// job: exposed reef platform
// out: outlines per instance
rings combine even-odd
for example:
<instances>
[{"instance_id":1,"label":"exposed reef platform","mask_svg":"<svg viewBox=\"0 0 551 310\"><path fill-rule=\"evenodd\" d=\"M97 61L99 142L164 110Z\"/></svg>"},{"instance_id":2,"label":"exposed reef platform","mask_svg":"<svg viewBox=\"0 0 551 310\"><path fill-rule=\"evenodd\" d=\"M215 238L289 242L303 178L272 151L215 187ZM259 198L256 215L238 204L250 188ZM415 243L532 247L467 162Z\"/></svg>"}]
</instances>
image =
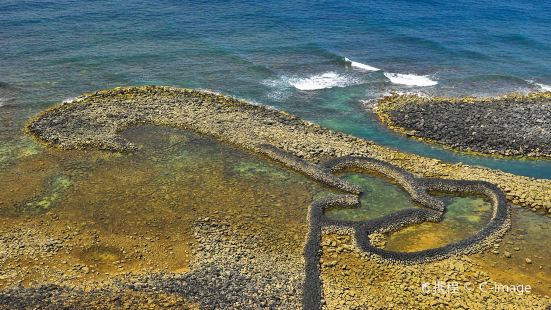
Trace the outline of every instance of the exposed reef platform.
<instances>
[{"instance_id":1,"label":"exposed reef platform","mask_svg":"<svg viewBox=\"0 0 551 310\"><path fill-rule=\"evenodd\" d=\"M478 98L470 97L458 98L436 97L424 97L416 95L404 95L394 94L382 98L377 104L375 111L382 122L391 128L406 135L429 142L436 143L461 151L503 156L539 157L551 159L551 92L542 92L524 95L514 94L491 98Z\"/></svg>"},{"instance_id":2,"label":"exposed reef platform","mask_svg":"<svg viewBox=\"0 0 551 310\"><path fill-rule=\"evenodd\" d=\"M330 187L340 193L313 200L308 211L309 230L302 257L295 257L280 266L270 261L269 256L260 259L254 248L239 257L250 257L252 261L243 266L228 266L227 255L196 255L191 271L176 275L154 275L150 278L125 279L117 289L155 293L173 294L201 304L205 308L231 307L236 305L249 306L281 302L272 306L298 305L301 296L303 309L317 309L323 307L327 293L322 282L324 237L335 235L349 235L356 241L351 247L364 259L387 265L405 266L430 263L447 258L460 259L463 255L479 251L496 243L510 226L509 204L503 190L511 189L496 181L508 182L510 178L523 186L540 186L544 193L551 188L549 181L520 177L482 168L447 164L437 161L384 148L362 139L331 131L280 111L211 92L163 87L135 87L115 89L82 95L71 102L52 107L28 122L26 131L38 140L50 146L62 149L96 149L118 152L132 152L138 148L119 134L130 127L146 124L181 128L205 135L267 157ZM468 193L485 196L493 207L491 218L484 228L468 238L435 248L413 252L397 252L379 248L370 236L394 232L408 226L429 221L438 223L446 214L446 205L434 192ZM339 173L348 170L377 173L398 183L419 207L401 210L382 217L363 221L338 220L325 216L325 209L335 207L353 208L359 206L362 189L340 177ZM219 296L197 287L213 287L211 281L222 283L217 277L234 276L230 270L247 270L250 274L239 272L239 276L245 285L234 286L229 282L218 289ZM217 240L211 244L203 238L217 234L198 230L199 249L221 253L213 244L226 244ZM24 289L0 296L17 303L18 297L29 292ZM261 281L268 278L282 280L263 292L255 287L269 287ZM534 192L533 200L542 202L536 210L545 208L546 197ZM218 225L207 219L196 227L212 228ZM37 300L34 293L28 296L31 303ZM229 230L229 226L220 226L223 231ZM187 300L172 300L179 303ZM266 264L258 264L259 259Z\"/></svg>"},{"instance_id":3,"label":"exposed reef platform","mask_svg":"<svg viewBox=\"0 0 551 310\"><path fill-rule=\"evenodd\" d=\"M423 177L439 177L447 179L478 180L495 184L504 191L509 201L535 211L547 213L551 212L551 180L528 178L490 169L459 164L449 164L438 160L401 152L377 145L367 140L336 132L275 109L211 92L167 87L144 86L111 89L81 95L69 103L61 104L48 109L29 121L25 131L47 145L62 149L96 149L125 152L132 151L136 147L118 134L133 125L148 124L176 127L191 130L257 153L261 151L259 146L268 144L314 163L341 156L367 156L390 163Z\"/></svg>"}]
</instances>

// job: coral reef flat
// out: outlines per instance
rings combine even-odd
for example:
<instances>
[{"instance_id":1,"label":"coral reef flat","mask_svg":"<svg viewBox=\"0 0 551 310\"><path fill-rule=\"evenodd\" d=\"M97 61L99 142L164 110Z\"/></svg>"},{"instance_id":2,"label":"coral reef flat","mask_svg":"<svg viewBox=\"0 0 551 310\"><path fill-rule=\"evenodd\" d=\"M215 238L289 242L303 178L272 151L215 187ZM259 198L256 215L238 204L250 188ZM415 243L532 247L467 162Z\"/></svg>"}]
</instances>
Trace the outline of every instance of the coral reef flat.
<instances>
[{"instance_id":1,"label":"coral reef flat","mask_svg":"<svg viewBox=\"0 0 551 310\"><path fill-rule=\"evenodd\" d=\"M414 95L401 95L395 94L384 97L377 103L376 112L384 123L392 128L410 136L437 143L462 151L473 152L505 156L517 156L551 158L551 92L543 92L524 95L513 94L492 98L475 98L471 97L459 98L433 98Z\"/></svg>"},{"instance_id":2,"label":"coral reef flat","mask_svg":"<svg viewBox=\"0 0 551 310\"><path fill-rule=\"evenodd\" d=\"M418 310L551 310L551 1L161 1L103 1L0 0L0 310Z\"/></svg>"},{"instance_id":3,"label":"coral reef flat","mask_svg":"<svg viewBox=\"0 0 551 310\"><path fill-rule=\"evenodd\" d=\"M492 265L484 256L471 259L474 255L483 255L489 247L495 253L511 225L509 202L528 198L510 195L522 185L549 189L548 181L520 177L477 167L448 164L387 149L361 139L334 132L279 111L210 92L166 87L131 87L86 94L66 103L50 108L29 121L25 131L47 146L50 154L83 162L62 167L64 173L48 168L58 161L42 159L34 172L41 176L31 185L50 184L39 194L24 189L8 193L9 203L0 207L0 215L6 218L0 246L5 255L0 304L22 308L50 307L129 308L143 306L154 308L254 309L259 308L325 309L430 307L438 309L453 307L481 308L506 303L514 307L546 308L551 285L544 275L533 294L494 294L483 289L456 296L443 296L421 290L423 283L434 283L446 279L468 287L513 280L536 271L520 270L505 276L507 268ZM479 229L457 240L412 251L402 251L399 242L385 249L386 237L422 224L438 225L447 215L446 201L442 195L482 195L491 210ZM358 219L354 215L365 189L340 175L351 171L389 180L415 203L388 213L371 213L372 218ZM527 205L546 223L548 208L546 197L535 194ZM126 184L121 191L146 204L140 208L122 197L108 207L121 190L108 184ZM545 249L539 249L532 257L546 275ZM335 207L351 209L337 219L325 211ZM499 280L493 279L485 270L500 271ZM477 221L478 215L467 210L468 219ZM16 258L29 256L30 262L22 264ZM29 158L41 159L40 151ZM48 260L49 271L41 269Z\"/></svg>"},{"instance_id":4,"label":"coral reef flat","mask_svg":"<svg viewBox=\"0 0 551 310\"><path fill-rule=\"evenodd\" d=\"M162 308L252 308L253 303L289 308L299 308L303 273L302 245L307 231L307 210L314 194L322 189L315 183L297 174L211 139L178 129L149 126L136 126L121 134L140 148L137 152L121 156L115 153L47 150L46 154L31 155L28 161L0 170L0 307L32 309L37 308ZM50 186L49 181L61 174L72 182L69 188ZM55 200L46 208L35 205L27 206L27 201L39 201L54 194L62 199ZM217 284L219 293L211 291Z\"/></svg>"},{"instance_id":5,"label":"coral reef flat","mask_svg":"<svg viewBox=\"0 0 551 310\"><path fill-rule=\"evenodd\" d=\"M268 144L305 159L315 162L330 158L348 155L366 156L385 161L422 176L485 181L495 184L503 190L511 202L538 212L551 213L551 181L518 176L494 170L460 164L449 164L436 160L401 152L376 145L369 141L327 129L280 111L211 92L165 87L146 86L140 87L119 88L82 95L69 103L56 106L40 114L28 123L26 130L40 141L60 149L96 149L118 151L131 151L136 147L117 134L126 128L139 124L148 124L177 127L214 137L244 149L259 152L260 145Z\"/></svg>"}]
</instances>

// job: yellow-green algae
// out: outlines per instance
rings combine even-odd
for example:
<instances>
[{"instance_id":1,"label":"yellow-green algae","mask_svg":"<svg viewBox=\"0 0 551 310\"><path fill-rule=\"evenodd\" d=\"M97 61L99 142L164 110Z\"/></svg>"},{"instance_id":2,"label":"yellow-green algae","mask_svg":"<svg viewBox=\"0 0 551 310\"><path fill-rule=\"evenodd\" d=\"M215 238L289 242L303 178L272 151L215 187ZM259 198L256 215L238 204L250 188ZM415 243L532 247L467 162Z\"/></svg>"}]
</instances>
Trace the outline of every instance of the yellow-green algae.
<instances>
[{"instance_id":1,"label":"yellow-green algae","mask_svg":"<svg viewBox=\"0 0 551 310\"><path fill-rule=\"evenodd\" d=\"M307 210L313 194L324 190L318 185L297 174L207 138L175 129L147 127L131 129L124 135L141 146L140 152L123 156L106 156L97 152L64 151L41 154L32 161L13 165L0 172L0 227L3 235L17 229L38 229L41 234L62 239L69 247L55 256L27 262L24 257L7 256L7 262L0 267L0 288L20 283L56 283L65 284L108 279L126 272L143 273L154 271L187 272L194 242L192 229L195 219L208 217L228 222L261 239L262 250L272 254L302 256L302 244L307 232ZM37 192L43 192L34 207L41 205L38 201L49 201L50 210L42 212L21 212L20 206L36 197ZM238 170L243 162L273 173L243 174ZM181 153L190 154L181 158ZM70 184L66 176L71 176Z\"/></svg>"},{"instance_id":2,"label":"yellow-green algae","mask_svg":"<svg viewBox=\"0 0 551 310\"><path fill-rule=\"evenodd\" d=\"M91 178L81 181L79 193L83 194L91 187L95 188L93 193L89 193L88 202L92 204L85 210L77 210L77 194L69 204L74 206L69 208L63 206L54 213L63 222L59 225L73 225L82 219L86 226L80 231L98 231L88 239L83 238L76 244L87 244L91 246L97 240L110 246L123 245L121 250L131 254L130 250L138 250L138 254L129 255L129 260L125 257L124 270L142 271L157 268L147 263L155 260L160 267L165 267L169 270L185 270L185 259L177 264L166 264L167 261L173 260L173 256L166 253L166 249L172 248L174 252L184 257L189 254L189 236L182 238L181 230L173 229L173 225L166 225L165 218L170 216L174 217L189 212L193 213L192 217L209 215L224 218L231 222L236 221L244 224L247 229L252 219L270 219L266 222L262 222L259 226L267 225L273 229L274 222L285 223L286 217L281 218L280 214L268 212L272 208L296 207L294 199L281 200L278 195L288 195L289 186L285 186L285 191L276 191L261 198L251 210L250 206L251 201L248 197L243 201L230 199L227 205L213 208L210 204L214 203L216 199L194 205L188 209L184 209L173 202L182 200L182 191L192 188L181 182L186 178L192 178L194 174L186 175L184 170L172 171L172 166L165 169L151 169L166 161L158 161L152 165L148 165L148 158L152 155L145 146L143 154L133 154L120 157L110 157L107 162L114 161L110 165L101 168L102 172ZM380 281L386 274L397 275L393 272L389 272L388 266L378 266L361 259L351 258L347 269L339 269L328 278L327 272L322 275L328 279L324 288L328 293L335 288L334 279L345 284L348 291L359 299L369 295L384 301L384 296L388 296L389 290L385 291ZM377 294L363 294L362 287L366 287L365 283L350 281L349 275L367 270L372 267L378 283L372 283L371 288L375 285L381 288ZM272 246L266 245L275 251L282 246L300 249L296 242L300 237L304 237L304 231L294 229L294 238L284 239L293 234L285 234L281 238L269 239L278 241ZM109 208L101 208L101 204L110 201L104 199L99 203L92 203L99 197L111 198L122 194L121 199L113 202L113 207L120 203L125 206L116 207L123 209L109 214L103 214ZM235 174L226 175L227 171L223 166L213 170L206 170L207 174L213 171L219 171L211 177L226 180L233 178ZM436 272L442 272L451 264L457 264L453 258L435 267L431 266L422 269ZM102 272L97 277L101 277L105 273L119 273L118 267L107 264L103 266L93 267ZM410 160L409 155L399 153L395 154L391 153L388 159L407 162L404 164L408 166ZM143 185L147 184L148 174L163 176L152 186L146 186L145 191ZM415 298L421 298L421 302L432 302L432 298L420 296L407 300L401 295L395 295L406 302L416 302ZM297 220L276 230L279 233L301 223L298 219L305 214L296 217ZM417 282L410 283L402 279L403 286L415 291ZM233 186L237 183L230 182L219 187L210 185L210 189L226 190L226 186ZM236 212L223 212L228 205L240 205L242 208L230 207ZM308 204L311 199L311 194L307 194L302 201L302 205ZM114 220L118 217L124 218L130 216L131 221L127 223ZM160 246L145 250L141 246L150 244L155 245L159 242ZM125 174L139 176L136 182L127 182L136 178L121 177ZM331 294L326 294L327 302L332 305L335 301ZM339 263L350 259L345 252L339 259ZM241 199L242 192L238 190L239 196L232 189L229 197L237 196ZM179 220L175 220L179 229L188 227ZM161 193L149 192L149 188L162 188ZM261 230L253 225L252 233L262 233L264 226ZM167 205L172 209L181 212L165 213ZM196 174L197 168L206 166L200 165L187 170ZM65 160L74 159L76 155L63 155ZM14 224L11 218L9 223L2 220L2 225L10 226ZM173 236L167 242L162 238L163 234ZM194 193L189 196L183 196L187 199L194 199L198 196ZM142 207L156 200L162 200L157 204ZM198 156L204 159L212 152L207 152ZM173 186L178 187L179 191L166 191ZM198 178L195 184L203 184L204 179ZM66 217L65 212L75 212L70 217ZM270 205L269 200L277 199L276 203ZM220 158L232 153L228 152L220 155ZM140 206L132 206L132 202L138 202ZM172 179L181 176L175 184ZM140 254L143 260L143 264L135 263L140 261ZM512 274L509 278L505 277L503 281L514 278ZM305 189L309 193L312 189L307 187L298 191ZM264 191L256 191L253 195L258 195ZM123 188L122 193L120 188L115 190L118 184ZM448 173L448 169L443 171L433 173ZM25 221L19 221L17 225L25 224ZM399 266L393 266L398 270L403 271ZM107 183L109 188L101 190ZM224 195L218 195L218 199L223 199ZM121 163L128 162L133 164L121 165ZM73 259L72 254L68 254L69 259ZM373 280L373 278L362 277L365 279ZM132 201L125 203L124 199ZM475 268L475 273L481 270ZM542 271L548 273L548 268ZM277 219L271 220L272 215ZM129 239L128 235L136 238ZM93 236L100 236L96 240ZM296 188L290 187L296 192ZM360 272L358 276L364 276ZM155 241L150 243L151 238ZM267 198L267 202L262 201ZM96 210L99 206L101 210Z\"/></svg>"},{"instance_id":3,"label":"yellow-green algae","mask_svg":"<svg viewBox=\"0 0 551 310\"><path fill-rule=\"evenodd\" d=\"M61 199L64 192L71 187L72 183L70 179L64 176L57 176L51 183L50 188L46 194L39 197L29 202L25 203L24 207L29 210L33 212L44 212L48 210L60 202Z\"/></svg>"},{"instance_id":4,"label":"yellow-green algae","mask_svg":"<svg viewBox=\"0 0 551 310\"><path fill-rule=\"evenodd\" d=\"M10 163L12 163L17 160L26 157L38 154L41 151L37 144L31 140L25 137L21 137L23 138L14 141L2 142L0 144L0 167L3 167Z\"/></svg>"},{"instance_id":5,"label":"yellow-green algae","mask_svg":"<svg viewBox=\"0 0 551 310\"><path fill-rule=\"evenodd\" d=\"M178 134L178 130L146 127L131 130L125 134L132 141L140 144L140 152L121 156L105 156L92 152L54 152L55 162L42 158L35 158L43 164L32 173L24 173L20 184L0 182L3 194L8 196L11 188L33 186L25 182L54 170L55 175L75 175L71 189L58 206L41 216L0 217L0 227L5 231L21 227L36 227L45 234L55 236L75 236L67 242L74 248L53 257L25 263L13 261L2 266L9 278L0 280L0 287L22 280L40 283L55 282L67 284L106 279L129 272L139 273L160 270L175 272L186 271L194 242L190 232L192 222L199 217L212 217L235 224L245 233L259 235L264 241L263 250L284 259L284 252L302 255L302 246L306 233L306 210L314 195L323 195L323 189L307 179L232 148L183 132L175 139L188 141L175 147L170 146L171 135ZM334 247L324 245L324 256L339 252L335 259L339 263L329 272L324 266L324 290L327 305L338 304L340 299L346 301L342 308L354 305L356 301L368 300L370 305L380 305L379 300L388 304L402 300L404 306L434 302L435 298L430 296L416 296L419 283L401 278L397 275L415 268L424 270L428 280L449 270L450 264L463 266L468 263L451 259L424 267L410 267L388 266L351 255L348 249L339 250L339 243ZM268 171L279 171L277 175L263 173L242 175L238 168L244 161L258 167L269 166ZM505 274L500 280L505 283L517 279L514 274L507 275L508 266L502 264L495 266ZM170 159L184 150L193 155L179 162ZM474 296L467 304L480 305L485 296ZM404 293L398 294L391 290L396 279L402 282L397 287ZM87 173L77 174L65 170L78 169L86 167ZM469 272L483 272L482 268L468 265ZM392 302L384 301L389 294L396 294ZM278 174L287 175L287 182L282 182ZM335 294L344 291L348 293L337 298ZM86 266L88 273L81 267L72 267L78 264ZM79 163L59 167L59 163ZM61 279L59 271L70 277ZM540 271L549 274L549 269L545 268ZM0 176L11 172L1 171ZM13 275L9 270L19 270ZM9 169L21 169L16 165ZM0 208L10 207L5 203ZM534 302L532 297L526 301Z\"/></svg>"},{"instance_id":6,"label":"yellow-green algae","mask_svg":"<svg viewBox=\"0 0 551 310\"><path fill-rule=\"evenodd\" d=\"M391 235L388 239L386 249L397 251L418 251L437 247L441 246L464 239L468 237L484 227L489 219L491 214L491 204L478 197L459 197L449 196L445 198L447 211L442 221L438 223L427 222L406 228Z\"/></svg>"},{"instance_id":7,"label":"yellow-green algae","mask_svg":"<svg viewBox=\"0 0 551 310\"><path fill-rule=\"evenodd\" d=\"M259 174L264 174L268 175L272 178L283 180L288 179L288 174L284 173L278 169L274 169L265 165L250 161L242 161L233 166L233 170L244 176L253 177Z\"/></svg>"},{"instance_id":8,"label":"yellow-green algae","mask_svg":"<svg viewBox=\"0 0 551 310\"><path fill-rule=\"evenodd\" d=\"M363 221L388 215L402 209L418 207L411 199L407 192L397 185L392 183L388 180L371 174L348 173L344 175L345 179L353 183L362 187L363 192L360 198L361 204L361 208L333 208L326 211L327 216L334 219L342 220Z\"/></svg>"}]
</instances>

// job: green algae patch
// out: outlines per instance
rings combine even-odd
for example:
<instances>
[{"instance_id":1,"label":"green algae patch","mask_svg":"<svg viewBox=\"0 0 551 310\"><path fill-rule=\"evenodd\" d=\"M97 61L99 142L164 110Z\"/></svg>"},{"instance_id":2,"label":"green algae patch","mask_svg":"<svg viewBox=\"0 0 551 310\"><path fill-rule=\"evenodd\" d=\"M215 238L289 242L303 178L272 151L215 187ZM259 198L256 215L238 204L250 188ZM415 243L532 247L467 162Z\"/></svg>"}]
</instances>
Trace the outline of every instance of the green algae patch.
<instances>
[{"instance_id":1,"label":"green algae patch","mask_svg":"<svg viewBox=\"0 0 551 310\"><path fill-rule=\"evenodd\" d=\"M238 227L245 237L253 235L258 238L261 250L265 250L271 255L287 262L289 253L300 258L305 237L306 206L313 200L302 183L307 183L306 179L298 177L292 186L282 186L272 174L262 172L264 164L254 164L249 166L258 166L258 179L253 182L246 176L248 169L243 170L245 176L230 169L242 162L255 162L252 156L245 160L235 150L208 148L205 153L203 144L186 142L176 148L197 152L201 161L182 158L187 163L179 167L174 165L177 161L170 161L162 156L163 150L159 152L143 149L135 154L120 157L118 161L96 167L96 174L83 180L76 180L60 214L69 223L80 221L93 222L98 232L98 242L106 245L84 252L97 261L116 262L117 253L103 248L113 247L122 254L125 261L143 262L141 271L150 266L158 270L164 268L173 271L173 265L167 265L184 255L181 251L189 250L191 222L200 217L222 219ZM366 268L365 261L359 261L349 269L339 263L338 273L332 279L342 279L346 286L360 288L365 286L350 282L347 275L356 271L377 270L380 277L387 277L385 272L390 266L373 264L380 269ZM416 292L419 286L414 280L405 281L397 276L398 281L408 286L408 292ZM372 296L379 298L388 294L387 290L374 295L362 292L357 296ZM166 130L156 131L152 138L165 136ZM239 256L228 256L224 261L239 260ZM435 268L434 274L444 271L445 267ZM311 147L311 151L314 155L321 150ZM117 248L124 246L128 255ZM157 160L151 161L149 155L155 155ZM323 284L330 288L331 279ZM250 176L254 177L256 172L252 168ZM334 253L345 254L341 248ZM401 268L393 275L403 274ZM214 221L205 221L210 227ZM347 258L360 260L360 256ZM347 244L347 251L353 247ZM185 176L178 180L179 175Z\"/></svg>"},{"instance_id":2,"label":"green algae patch","mask_svg":"<svg viewBox=\"0 0 551 310\"><path fill-rule=\"evenodd\" d=\"M42 212L46 212L57 205L60 201L63 195L73 184L71 180L65 176L58 176L53 179L49 192L47 194L40 196L32 201L28 202L24 204L23 209L26 211L44 213Z\"/></svg>"},{"instance_id":3,"label":"green algae patch","mask_svg":"<svg viewBox=\"0 0 551 310\"><path fill-rule=\"evenodd\" d=\"M327 210L325 214L332 219L351 221L362 221L376 218L391 214L399 210L418 207L411 199L407 192L402 189L399 185L393 183L388 180L372 174L363 174L351 173L345 175L344 178L354 184L358 185L362 188L363 192L360 198L361 204L360 208L331 208Z\"/></svg>"},{"instance_id":4,"label":"green algae patch","mask_svg":"<svg viewBox=\"0 0 551 310\"><path fill-rule=\"evenodd\" d=\"M240 161L234 165L233 164L232 170L237 173L244 177L252 178L256 178L259 174L264 175L270 178L275 179L282 181L289 179L289 174L280 169L276 169L275 167L271 167L259 162L247 161Z\"/></svg>"},{"instance_id":5,"label":"green algae patch","mask_svg":"<svg viewBox=\"0 0 551 310\"><path fill-rule=\"evenodd\" d=\"M3 167L20 159L38 154L39 154L41 150L39 146L31 140L27 138L23 138L13 141L0 143L0 167Z\"/></svg>"},{"instance_id":6,"label":"green algae patch","mask_svg":"<svg viewBox=\"0 0 551 310\"><path fill-rule=\"evenodd\" d=\"M447 211L442 221L437 223L427 222L405 228L400 231L391 234L387 239L386 250L413 252L437 247L441 246L464 239L474 234L484 227L491 217L491 204L480 197L450 196L441 196L446 203Z\"/></svg>"},{"instance_id":7,"label":"green algae patch","mask_svg":"<svg viewBox=\"0 0 551 310\"><path fill-rule=\"evenodd\" d=\"M31 261L29 267L0 266L5 269L14 268L19 276L41 285L53 282L77 286L88 281L108 281L130 274L136 275L164 272L177 275L188 272L197 254L194 249L199 246L194 228L198 220L206 218L235 228L256 251L288 264L290 257L299 262L302 258L302 246L307 235L307 211L312 199L311 188L322 190L322 186L297 173L285 170L282 166L213 139L181 129L155 126L139 127L122 134L140 147L139 151L128 154L95 152L91 151L44 152L36 158L26 158L23 167L12 165L0 175L14 175L0 180L5 197L14 197L15 190L30 188L20 200L0 200L0 205L7 209L16 201L16 216L8 217L0 213L0 227L6 232L22 225L34 226L42 222L41 234L55 236L69 243L72 247L45 261ZM252 168L242 174L232 168L242 163ZM43 157L52 159L57 166L43 165L37 160ZM17 186L21 174L35 183L30 183L25 179ZM229 255L224 261L239 260ZM252 237L259 242L251 245ZM41 276L43 270L49 278ZM289 179L282 182L282 176Z\"/></svg>"},{"instance_id":8,"label":"green algae patch","mask_svg":"<svg viewBox=\"0 0 551 310\"><path fill-rule=\"evenodd\" d=\"M482 180L496 184L502 189L507 189L508 199L528 208L549 212L551 206L547 198L551 193L551 181L519 176L485 168L458 164L448 164L437 160L400 152L377 145L367 140L336 132L275 109L207 91L154 86L116 88L82 95L70 103L57 105L43 111L27 122L25 132L43 144L60 149L93 149L118 152L132 152L137 146L120 136L121 131L139 125L153 125L183 128L196 132L253 152L260 152L259 145L269 144L313 162L346 155L368 156L391 163L414 173L428 177L444 177L448 179ZM529 95L535 98L543 95Z\"/></svg>"}]
</instances>

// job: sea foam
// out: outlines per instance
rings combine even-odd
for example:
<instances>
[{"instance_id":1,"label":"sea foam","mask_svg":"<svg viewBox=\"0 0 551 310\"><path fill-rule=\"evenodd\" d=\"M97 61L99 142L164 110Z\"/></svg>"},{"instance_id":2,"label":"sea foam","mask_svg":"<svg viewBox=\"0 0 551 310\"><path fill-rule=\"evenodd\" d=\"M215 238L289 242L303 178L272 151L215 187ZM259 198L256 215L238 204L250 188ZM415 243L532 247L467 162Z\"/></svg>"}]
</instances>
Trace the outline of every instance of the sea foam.
<instances>
[{"instance_id":1,"label":"sea foam","mask_svg":"<svg viewBox=\"0 0 551 310\"><path fill-rule=\"evenodd\" d=\"M68 104L73 102L76 98L77 97L69 97L71 98L67 98L62 101L62 104Z\"/></svg>"},{"instance_id":2,"label":"sea foam","mask_svg":"<svg viewBox=\"0 0 551 310\"><path fill-rule=\"evenodd\" d=\"M542 83L540 83L533 81L529 80L531 81L527 81L531 84L536 85L541 88L542 91L551 91L551 85L547 85Z\"/></svg>"},{"instance_id":3,"label":"sea foam","mask_svg":"<svg viewBox=\"0 0 551 310\"><path fill-rule=\"evenodd\" d=\"M438 84L438 82L430 79L429 76L422 76L411 74L389 73L383 73L392 83L396 84L412 86L433 86Z\"/></svg>"},{"instance_id":4,"label":"sea foam","mask_svg":"<svg viewBox=\"0 0 551 310\"><path fill-rule=\"evenodd\" d=\"M353 61L345 57L344 56L344 61L348 63L353 67L368 71L379 71L380 69L369 65Z\"/></svg>"},{"instance_id":5,"label":"sea foam","mask_svg":"<svg viewBox=\"0 0 551 310\"><path fill-rule=\"evenodd\" d=\"M292 78L288 81L292 86L300 90L308 91L309 90L317 90L336 87L345 87L356 83L355 79L348 77L343 76L338 74L334 72L327 72L325 73L311 76L307 78Z\"/></svg>"}]
</instances>

